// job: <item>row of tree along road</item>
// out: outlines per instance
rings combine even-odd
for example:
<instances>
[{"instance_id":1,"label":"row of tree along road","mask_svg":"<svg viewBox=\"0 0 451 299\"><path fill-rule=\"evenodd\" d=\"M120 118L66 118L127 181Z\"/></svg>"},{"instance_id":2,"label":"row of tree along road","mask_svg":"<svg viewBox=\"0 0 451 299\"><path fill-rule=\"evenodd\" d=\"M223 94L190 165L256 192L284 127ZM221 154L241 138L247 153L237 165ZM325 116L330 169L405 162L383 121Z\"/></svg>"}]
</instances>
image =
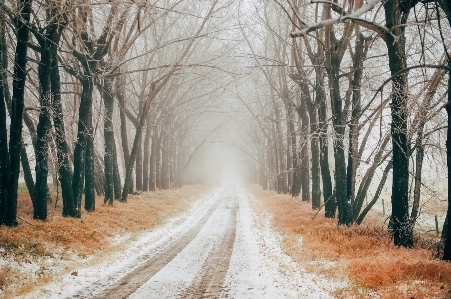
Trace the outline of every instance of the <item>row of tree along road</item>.
<instances>
[{"instance_id":1,"label":"row of tree along road","mask_svg":"<svg viewBox=\"0 0 451 299\"><path fill-rule=\"evenodd\" d=\"M112 205L114 198L124 202L133 190L148 191L181 187L184 180L193 181L196 152L232 118L243 129L235 144L245 155L250 174L263 187L311 201L313 209L324 209L326 217L337 218L339 225L360 224L379 198L391 175L391 214L388 225L397 246L413 247L414 227L420 213L423 194L437 194L433 183L447 185L447 220L451 215L451 133L449 129L451 110L450 78L451 60L451 4L446 0L422 1L411 0L331 1L317 0L308 3L298 0L252 2L243 0L194 2L182 0L149 3L145 1L79 1L43 0L0 1L0 225L17 226L18 183L21 169L33 204L35 219L46 220L49 197L48 176L61 188L64 217L81 217L83 195L85 211L95 211L95 193L104 195L105 203ZM232 106L241 116L227 119L223 114L199 139L194 137L205 124L201 118L215 110L223 113ZM446 220L442 236L445 243L444 259L451 260L451 231ZM435 180L424 180L424 173L436 175Z\"/></svg>"}]
</instances>

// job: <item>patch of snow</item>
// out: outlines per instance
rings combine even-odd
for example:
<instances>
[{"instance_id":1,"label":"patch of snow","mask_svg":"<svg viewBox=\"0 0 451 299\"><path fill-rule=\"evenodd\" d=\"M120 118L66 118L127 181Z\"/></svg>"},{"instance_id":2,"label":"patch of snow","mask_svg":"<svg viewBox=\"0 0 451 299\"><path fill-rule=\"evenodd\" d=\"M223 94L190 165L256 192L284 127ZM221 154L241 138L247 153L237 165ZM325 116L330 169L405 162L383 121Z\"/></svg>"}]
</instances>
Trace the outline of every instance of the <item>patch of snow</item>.
<instances>
[{"instance_id":1,"label":"patch of snow","mask_svg":"<svg viewBox=\"0 0 451 299\"><path fill-rule=\"evenodd\" d=\"M345 287L345 283L327 279L318 275L307 272L289 257L283 253L280 247L282 235L271 227L268 216L259 217L251 211L247 198L251 194L246 194L245 190L240 190L237 194L239 198L238 222L235 243L224 285L226 292L224 298L333 298L331 293L334 289Z\"/></svg>"},{"instance_id":2,"label":"patch of snow","mask_svg":"<svg viewBox=\"0 0 451 299\"><path fill-rule=\"evenodd\" d=\"M131 299L150 298L167 299L180 297L184 291L189 287L200 272L210 252L220 244L227 226L230 215L230 209L227 205L231 202L221 201L221 203L209 218L203 227L196 236L176 257L144 284L134 293L127 298Z\"/></svg>"},{"instance_id":3,"label":"patch of snow","mask_svg":"<svg viewBox=\"0 0 451 299\"><path fill-rule=\"evenodd\" d=\"M117 245L131 238L131 233L126 233L124 234L120 234L116 235L113 237L108 239L108 240L112 246Z\"/></svg>"},{"instance_id":4,"label":"patch of snow","mask_svg":"<svg viewBox=\"0 0 451 299\"><path fill-rule=\"evenodd\" d=\"M95 262L99 255L91 256L94 260L90 266L83 264L76 268L73 266L57 279L31 293L18 298L47 298L51 299L60 298L88 298L100 293L112 286L123 277L151 258L164 247L173 242L197 223L198 219L202 217L216 200L219 195L218 190L205 201L202 200L193 205L190 211L182 216L171 219L163 226L143 233L127 245L127 250L113 253L106 256L99 262ZM128 241L122 237L117 237L115 241L119 242ZM76 272L76 276L71 274Z\"/></svg>"}]
</instances>

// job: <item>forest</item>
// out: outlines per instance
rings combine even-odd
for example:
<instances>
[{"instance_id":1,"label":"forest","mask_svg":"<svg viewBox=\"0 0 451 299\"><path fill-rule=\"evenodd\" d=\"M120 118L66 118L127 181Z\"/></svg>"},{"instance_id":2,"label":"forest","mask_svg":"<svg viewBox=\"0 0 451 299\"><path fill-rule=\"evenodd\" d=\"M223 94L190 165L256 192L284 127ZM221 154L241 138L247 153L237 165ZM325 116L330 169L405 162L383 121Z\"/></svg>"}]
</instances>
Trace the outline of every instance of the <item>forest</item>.
<instances>
[{"instance_id":1,"label":"forest","mask_svg":"<svg viewBox=\"0 0 451 299\"><path fill-rule=\"evenodd\" d=\"M11 227L23 225L18 210L19 189L24 185L33 209L32 219L47 222L48 210L62 204L62 217L82 218L83 211L96 212L96 197L101 197L105 206L126 203L130 195L163 190L173 190L192 184L213 185L223 181L259 184L262 189L292 196L308 203L315 212L334 220L339 227L361 226L369 212L382 202L384 210L384 225L396 247L414 248L423 205L447 203L447 208L434 216L441 259L451 261L451 132L449 128L451 120L451 2L447 0L310 0L224 0L189 1L185 0L40 0L1 0L0 7L0 225Z\"/></svg>"}]
</instances>

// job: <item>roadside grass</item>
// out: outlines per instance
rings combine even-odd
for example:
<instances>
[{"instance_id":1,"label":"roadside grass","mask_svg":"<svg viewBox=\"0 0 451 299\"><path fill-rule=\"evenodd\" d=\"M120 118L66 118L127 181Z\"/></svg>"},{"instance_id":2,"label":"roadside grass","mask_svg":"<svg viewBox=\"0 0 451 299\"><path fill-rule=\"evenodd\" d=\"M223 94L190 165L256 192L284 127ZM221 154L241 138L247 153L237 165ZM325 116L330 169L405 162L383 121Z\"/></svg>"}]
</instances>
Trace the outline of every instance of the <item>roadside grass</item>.
<instances>
[{"instance_id":1,"label":"roadside grass","mask_svg":"<svg viewBox=\"0 0 451 299\"><path fill-rule=\"evenodd\" d=\"M104 258L110 253L125 249L127 245L126 241L143 232L152 229L165 223L170 219L186 212L198 201L205 198L212 188L204 186L186 186L181 189L143 193L139 195L130 195L126 204L114 200L113 206L104 205L102 197L96 197L96 212L83 211L80 219L62 217L62 204L61 200L55 205L55 201L48 206L48 217L46 221L33 220L33 208L27 191L23 190L19 192L18 205L18 218L19 226L12 228L0 226L0 298L11 298L29 292L35 287L46 283L55 278L62 269L67 271L69 263L85 263L88 257L93 257L91 261Z\"/></svg>"},{"instance_id":2,"label":"roadside grass","mask_svg":"<svg viewBox=\"0 0 451 299\"><path fill-rule=\"evenodd\" d=\"M298 198L262 190L259 186L254 185L247 187L253 196L252 205L257 212L272 215L272 224L283 236L283 250L294 260L310 271L332 277L350 280L350 284L343 289L335 291L335 295L340 298L450 298L451 292L451 264L434 258L436 254L435 245L438 239L416 236L416 247L412 249L399 248L394 246L381 217L376 214L368 216L363 225L347 227L337 226L336 220L326 219L323 210L312 220L317 211L311 210L311 203L303 202Z\"/></svg>"}]
</instances>

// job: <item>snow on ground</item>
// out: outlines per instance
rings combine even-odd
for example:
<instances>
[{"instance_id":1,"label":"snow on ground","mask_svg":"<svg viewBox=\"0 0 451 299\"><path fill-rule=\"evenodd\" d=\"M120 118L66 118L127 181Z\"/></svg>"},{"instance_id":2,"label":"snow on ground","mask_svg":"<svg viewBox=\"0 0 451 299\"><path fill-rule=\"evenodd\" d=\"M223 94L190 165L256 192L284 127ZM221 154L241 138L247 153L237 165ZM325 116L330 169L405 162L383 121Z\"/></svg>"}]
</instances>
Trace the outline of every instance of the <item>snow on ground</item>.
<instances>
[{"instance_id":1,"label":"snow on ground","mask_svg":"<svg viewBox=\"0 0 451 299\"><path fill-rule=\"evenodd\" d=\"M157 253L161 246L165 246L176 240L178 236L182 235L197 223L198 219L202 217L216 200L221 191L218 191L206 201L199 201L187 214L172 219L167 223L161 227L149 232L145 232L134 240L125 240L123 236L118 236L110 240L116 244L126 241L131 242L126 247L125 251L116 252L107 256L102 262L88 261L93 257L88 257L87 261L92 265L83 264L79 269L71 268L70 272L63 275L56 281L42 287L37 290L20 298L72 298L75 296L82 298L88 298L100 293L115 283ZM75 270L77 275L72 274Z\"/></svg>"},{"instance_id":2,"label":"snow on ground","mask_svg":"<svg viewBox=\"0 0 451 299\"><path fill-rule=\"evenodd\" d=\"M141 286L138 290L129 297L129 299L152 298L164 299L177 298L183 296L184 291L188 288L199 274L210 252L220 244L226 228L230 214L230 209L231 203L222 200L221 203L211 216L197 235L177 256L147 282Z\"/></svg>"},{"instance_id":3,"label":"snow on ground","mask_svg":"<svg viewBox=\"0 0 451 299\"><path fill-rule=\"evenodd\" d=\"M241 189L237 194L239 201L238 223L235 243L224 285L226 291L225 298L326 298L333 298L331 291L346 286L344 282L330 281L323 277L307 272L283 253L280 247L282 237L271 227L268 214L258 218L251 210L247 198L252 196L247 192Z\"/></svg>"},{"instance_id":4,"label":"snow on ground","mask_svg":"<svg viewBox=\"0 0 451 299\"><path fill-rule=\"evenodd\" d=\"M283 253L280 247L281 237L269 224L269 215L256 216L250 209L248 199L251 195L243 189L219 189L202 205L195 208L185 215L174 219L162 227L146 233L128 244L126 250L109 255L101 262L85 268L74 269L77 275L65 274L59 280L43 287L24 298L89 298L101 293L118 282L124 276L175 242L202 218L218 198L237 196L239 205L237 220L236 236L229 266L223 286L223 298L333 298L330 292L347 284L343 282L331 281L321 276L307 272ZM230 201L224 200L213 213L199 233L178 255L146 283L139 288L130 298L172 298L180 296L193 282L212 249L220 243L230 215ZM117 243L124 242L123 237L119 236L110 241ZM89 263L95 263L94 259Z\"/></svg>"}]
</instances>

